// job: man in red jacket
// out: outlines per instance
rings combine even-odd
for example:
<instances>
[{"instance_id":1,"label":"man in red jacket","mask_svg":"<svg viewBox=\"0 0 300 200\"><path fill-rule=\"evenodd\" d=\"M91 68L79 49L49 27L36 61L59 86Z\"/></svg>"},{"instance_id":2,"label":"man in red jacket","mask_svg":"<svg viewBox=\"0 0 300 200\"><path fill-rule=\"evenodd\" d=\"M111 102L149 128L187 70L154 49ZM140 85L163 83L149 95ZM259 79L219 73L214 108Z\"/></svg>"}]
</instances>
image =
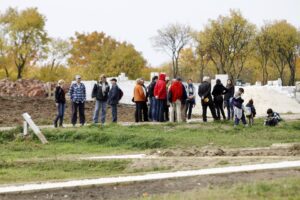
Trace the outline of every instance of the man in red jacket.
<instances>
[{"instance_id":1,"label":"man in red jacket","mask_svg":"<svg viewBox=\"0 0 300 200\"><path fill-rule=\"evenodd\" d=\"M175 79L172 83L168 92L169 92L168 97L171 104L170 107L170 122L174 122L175 120L175 112L176 114L176 118L177 122L182 122L181 107L183 92L183 86L180 80L181 79Z\"/></svg>"},{"instance_id":2,"label":"man in red jacket","mask_svg":"<svg viewBox=\"0 0 300 200\"><path fill-rule=\"evenodd\" d=\"M164 122L164 102L167 98L166 81L165 82L166 74L161 73L159 76L159 79L156 84L154 88L154 95L157 102L156 107L156 112L157 116L156 119L160 122Z\"/></svg>"}]
</instances>

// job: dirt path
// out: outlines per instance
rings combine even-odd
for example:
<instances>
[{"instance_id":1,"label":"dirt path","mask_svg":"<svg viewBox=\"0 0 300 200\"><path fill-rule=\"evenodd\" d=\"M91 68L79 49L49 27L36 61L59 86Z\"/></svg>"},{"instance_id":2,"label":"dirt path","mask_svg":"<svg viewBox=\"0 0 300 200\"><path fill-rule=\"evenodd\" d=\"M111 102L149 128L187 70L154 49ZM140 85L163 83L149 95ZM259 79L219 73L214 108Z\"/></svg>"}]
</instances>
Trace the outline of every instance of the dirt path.
<instances>
[{"instance_id":1,"label":"dirt path","mask_svg":"<svg viewBox=\"0 0 300 200\"><path fill-rule=\"evenodd\" d=\"M263 181L292 177L300 177L300 170L298 169L258 171L250 172L243 172L231 174L223 174L199 176L180 178L176 178L152 181L147 181L117 184L112 184L100 186L94 185L87 187L78 187L32 192L27 192L8 194L0 194L0 200L31 200L35 199L42 200L59 200L63 199L68 200L93 200L116 199L128 199L138 197L142 197L146 194L149 195L165 193L178 192L199 189L210 186L229 185L237 183L252 182L260 180L265 180Z\"/></svg>"}]
</instances>

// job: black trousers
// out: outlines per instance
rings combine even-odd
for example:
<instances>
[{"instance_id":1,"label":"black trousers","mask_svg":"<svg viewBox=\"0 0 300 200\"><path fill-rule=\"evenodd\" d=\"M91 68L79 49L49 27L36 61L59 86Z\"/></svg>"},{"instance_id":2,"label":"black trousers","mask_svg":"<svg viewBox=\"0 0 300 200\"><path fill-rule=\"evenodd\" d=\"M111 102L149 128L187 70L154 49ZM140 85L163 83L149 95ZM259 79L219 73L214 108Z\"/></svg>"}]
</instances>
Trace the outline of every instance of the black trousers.
<instances>
[{"instance_id":1,"label":"black trousers","mask_svg":"<svg viewBox=\"0 0 300 200\"><path fill-rule=\"evenodd\" d=\"M221 119L221 115L220 117L221 113L224 120L226 119L223 106L223 99L218 99L220 100L215 100L215 105L217 113L216 114L217 119L221 120L219 119Z\"/></svg>"},{"instance_id":2,"label":"black trousers","mask_svg":"<svg viewBox=\"0 0 300 200\"><path fill-rule=\"evenodd\" d=\"M141 122L143 121L142 116L143 102L135 102L136 106L135 115L135 122Z\"/></svg>"},{"instance_id":3,"label":"black trousers","mask_svg":"<svg viewBox=\"0 0 300 200\"><path fill-rule=\"evenodd\" d=\"M79 110L79 114L80 124L83 125L84 125L85 121L85 115L84 111L85 107L84 109L85 104L84 102L80 102L78 103L72 102L72 117L71 121L74 126L77 122L77 114Z\"/></svg>"},{"instance_id":4,"label":"black trousers","mask_svg":"<svg viewBox=\"0 0 300 200\"><path fill-rule=\"evenodd\" d=\"M147 103L145 100L143 103L142 101L142 106L143 120L145 121L149 121L148 116L148 108Z\"/></svg>"},{"instance_id":5,"label":"black trousers","mask_svg":"<svg viewBox=\"0 0 300 200\"><path fill-rule=\"evenodd\" d=\"M214 119L217 119L216 114L215 105L214 107L214 102L212 101L212 97L210 96L208 97L209 101L208 102L204 102L203 100L201 101L202 105L203 114L202 112L203 121L206 122L207 120L207 108L208 106Z\"/></svg>"}]
</instances>

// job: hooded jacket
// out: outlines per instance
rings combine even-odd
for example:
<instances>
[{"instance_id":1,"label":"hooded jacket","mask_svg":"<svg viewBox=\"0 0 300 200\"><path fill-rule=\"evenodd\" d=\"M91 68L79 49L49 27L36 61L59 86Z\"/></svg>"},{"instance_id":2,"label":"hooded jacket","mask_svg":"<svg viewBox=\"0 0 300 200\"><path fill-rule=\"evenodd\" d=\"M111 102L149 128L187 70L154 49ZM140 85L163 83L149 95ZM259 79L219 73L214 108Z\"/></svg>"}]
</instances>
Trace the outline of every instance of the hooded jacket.
<instances>
[{"instance_id":1,"label":"hooded jacket","mask_svg":"<svg viewBox=\"0 0 300 200\"><path fill-rule=\"evenodd\" d=\"M183 94L183 87L182 83L176 80L176 81L173 82L169 90L169 91L171 94L171 103L173 103L177 100L182 100Z\"/></svg>"},{"instance_id":2,"label":"hooded jacket","mask_svg":"<svg viewBox=\"0 0 300 200\"><path fill-rule=\"evenodd\" d=\"M161 100L165 100L167 97L166 80L165 82L166 75L164 74L160 74L159 77L159 79L155 85L154 90L154 96Z\"/></svg>"}]
</instances>

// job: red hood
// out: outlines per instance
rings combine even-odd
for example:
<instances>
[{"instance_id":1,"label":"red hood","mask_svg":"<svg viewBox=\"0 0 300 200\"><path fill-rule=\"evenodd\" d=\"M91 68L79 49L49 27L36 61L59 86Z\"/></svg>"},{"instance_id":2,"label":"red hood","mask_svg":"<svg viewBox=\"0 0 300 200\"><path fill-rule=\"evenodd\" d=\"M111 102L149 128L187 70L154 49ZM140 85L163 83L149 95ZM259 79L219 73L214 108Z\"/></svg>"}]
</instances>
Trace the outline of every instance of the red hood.
<instances>
[{"instance_id":1,"label":"red hood","mask_svg":"<svg viewBox=\"0 0 300 200\"><path fill-rule=\"evenodd\" d=\"M166 75L167 74L163 74L163 73L159 75L159 80L161 80L165 81Z\"/></svg>"}]
</instances>

